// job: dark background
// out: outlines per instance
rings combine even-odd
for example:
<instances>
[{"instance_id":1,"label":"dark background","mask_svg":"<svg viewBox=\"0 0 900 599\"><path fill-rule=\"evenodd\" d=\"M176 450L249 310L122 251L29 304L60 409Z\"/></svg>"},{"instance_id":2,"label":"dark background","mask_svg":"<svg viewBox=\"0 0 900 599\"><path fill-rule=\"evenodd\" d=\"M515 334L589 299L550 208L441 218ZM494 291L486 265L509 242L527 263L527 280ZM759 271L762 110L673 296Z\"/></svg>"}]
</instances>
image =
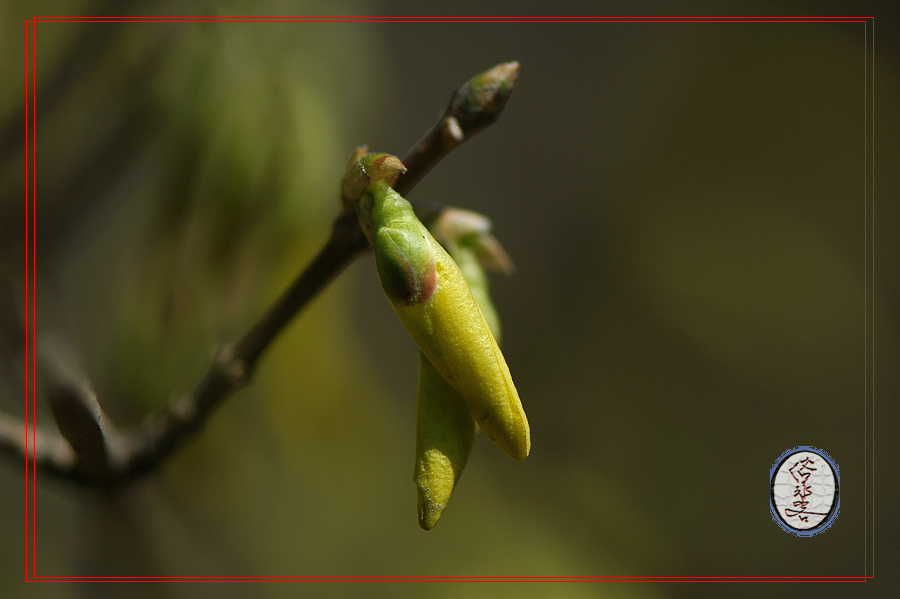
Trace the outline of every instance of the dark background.
<instances>
[{"instance_id":1,"label":"dark background","mask_svg":"<svg viewBox=\"0 0 900 599\"><path fill-rule=\"evenodd\" d=\"M360 259L312 303L270 349L252 385L229 400L200 435L155 473L113 501L54 481L37 481L39 576L857 576L863 575L864 202L863 25L859 24L86 24L41 24L37 26L39 86L77 49L95 48L61 79L38 130L38 331L72 345L112 420L131 424L198 379L216 348L241 334L324 241L337 208L335 192L344 160L357 143L402 156L437 118L457 84L500 61L520 60L521 79L499 123L447 157L410 195L487 213L518 268L514 276L493 278L494 297L504 324L504 351L532 426L532 455L516 464L480 437L449 508L434 532L418 530L412 481L415 350L380 291L371 258ZM889 20L853 4L773 3L714 10L700 3L657 15L876 16L876 239L875 334L878 482L876 582L860 584L583 584L468 585L463 583L381 584L107 585L23 584L22 470L14 463L0 464L0 567L15 596L297 596L487 596L620 597L892 596L885 572L897 558L894 472L898 336L895 224L899 63ZM809 444L829 452L841 469L841 511L832 528L810 539L788 535L772 521L768 506L768 471L786 449ZM68 6L48 2L39 10L3 5L4 63L15 84L0 91L5 122L21 112L22 24L30 16L187 14L137 3ZM191 16L320 15L366 17L424 14L416 5L300 7L280 2L199 3ZM2 166L4 267L17 286L24 154L8 143ZM649 15L653 6L566 4L516 10L519 15ZM17 357L8 351L0 382L2 408L23 414ZM457 4L442 14L502 15L499 7Z\"/></svg>"}]
</instances>

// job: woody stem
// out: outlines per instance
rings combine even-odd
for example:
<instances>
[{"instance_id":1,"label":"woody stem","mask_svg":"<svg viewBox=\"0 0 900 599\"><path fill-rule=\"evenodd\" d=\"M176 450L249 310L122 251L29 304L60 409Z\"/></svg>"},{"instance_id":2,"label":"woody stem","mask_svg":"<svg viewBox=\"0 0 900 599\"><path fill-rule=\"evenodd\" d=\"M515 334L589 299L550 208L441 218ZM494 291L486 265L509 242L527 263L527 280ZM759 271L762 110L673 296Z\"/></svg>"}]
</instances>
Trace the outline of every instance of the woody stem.
<instances>
[{"instance_id":1,"label":"woody stem","mask_svg":"<svg viewBox=\"0 0 900 599\"><path fill-rule=\"evenodd\" d=\"M119 431L108 422L100 423L100 411L92 409L97 399L84 396L90 385L73 385L71 389L59 389L51 408L62 435L47 431L0 412L0 452L23 458L26 466L32 458L35 468L44 474L90 486L113 488L155 469L187 438L202 427L216 408L237 389L246 384L264 352L298 312L351 262L368 250L368 243L354 214L345 211L334 221L329 239L313 260L237 342L220 350L206 374L193 389L147 417L143 425ZM393 187L404 196L450 151L495 121L501 113L518 75L518 63L512 62L499 65L469 80L455 91L442 118L404 159L407 171ZM104 451L93 446L73 449L76 433L81 436L84 430L103 435ZM423 220L434 215L434 209L419 207L416 212ZM92 424L84 421L87 414L97 420ZM78 428L71 420L78 418Z\"/></svg>"}]
</instances>

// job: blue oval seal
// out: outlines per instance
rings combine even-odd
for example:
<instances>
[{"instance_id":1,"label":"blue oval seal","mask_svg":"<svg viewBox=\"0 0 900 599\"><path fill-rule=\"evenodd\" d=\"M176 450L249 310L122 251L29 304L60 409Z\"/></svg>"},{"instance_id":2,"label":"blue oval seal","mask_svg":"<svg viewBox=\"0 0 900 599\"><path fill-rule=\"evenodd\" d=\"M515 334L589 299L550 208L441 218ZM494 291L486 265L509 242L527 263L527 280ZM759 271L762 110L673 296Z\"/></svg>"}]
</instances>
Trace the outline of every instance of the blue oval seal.
<instances>
[{"instance_id":1,"label":"blue oval seal","mask_svg":"<svg viewBox=\"0 0 900 599\"><path fill-rule=\"evenodd\" d=\"M810 446L799 446L782 454L770 471L770 509L774 520L785 530L798 536L813 536L829 528L837 517L840 505L839 469L836 464L826 452Z\"/></svg>"}]
</instances>

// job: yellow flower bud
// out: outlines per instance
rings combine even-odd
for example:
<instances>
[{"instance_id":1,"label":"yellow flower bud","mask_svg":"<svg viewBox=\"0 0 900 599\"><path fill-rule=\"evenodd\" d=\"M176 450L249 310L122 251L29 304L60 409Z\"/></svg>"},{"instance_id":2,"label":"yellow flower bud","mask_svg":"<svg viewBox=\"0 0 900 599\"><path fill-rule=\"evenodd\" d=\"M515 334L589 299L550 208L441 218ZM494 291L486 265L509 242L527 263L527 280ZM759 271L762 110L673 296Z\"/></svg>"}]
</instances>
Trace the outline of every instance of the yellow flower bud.
<instances>
[{"instance_id":1,"label":"yellow flower bud","mask_svg":"<svg viewBox=\"0 0 900 599\"><path fill-rule=\"evenodd\" d=\"M368 186L359 204L358 211L363 226L371 228L376 265L384 290L401 321L431 364L464 399L479 425L488 437L512 458L522 461L530 452L530 432L526 417L504 358L462 274L456 264L415 216L410 204L382 180Z\"/></svg>"},{"instance_id":2,"label":"yellow flower bud","mask_svg":"<svg viewBox=\"0 0 900 599\"><path fill-rule=\"evenodd\" d=\"M466 464L477 430L477 425L464 399L438 372L420 351L416 419L416 457L413 479L417 487L417 507L419 524L425 530L431 530L440 518ZM448 241L448 249L463 274L478 305L496 340L500 342L499 319L490 298L487 278L477 256L477 244L452 242Z\"/></svg>"},{"instance_id":3,"label":"yellow flower bud","mask_svg":"<svg viewBox=\"0 0 900 599\"><path fill-rule=\"evenodd\" d=\"M425 530L432 530L446 506L468 458L477 430L476 422L465 401L432 365L420 351L419 361L416 420L416 456L413 479L417 487L418 524Z\"/></svg>"}]
</instances>

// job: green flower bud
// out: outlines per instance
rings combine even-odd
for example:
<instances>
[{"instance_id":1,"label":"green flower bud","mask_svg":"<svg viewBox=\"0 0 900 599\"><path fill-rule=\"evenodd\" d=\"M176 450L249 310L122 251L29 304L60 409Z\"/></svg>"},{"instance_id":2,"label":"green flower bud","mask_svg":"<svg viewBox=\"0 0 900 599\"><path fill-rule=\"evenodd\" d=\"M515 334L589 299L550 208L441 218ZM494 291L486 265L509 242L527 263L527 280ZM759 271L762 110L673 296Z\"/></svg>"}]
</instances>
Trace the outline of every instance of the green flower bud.
<instances>
[{"instance_id":1,"label":"green flower bud","mask_svg":"<svg viewBox=\"0 0 900 599\"><path fill-rule=\"evenodd\" d=\"M478 75L467 82L456 91L445 114L450 115L456 115L457 119L465 122L465 127L471 136L473 131L481 129L496 120L508 100L517 80L520 64L515 61L500 64Z\"/></svg>"},{"instance_id":2,"label":"green flower bud","mask_svg":"<svg viewBox=\"0 0 900 599\"><path fill-rule=\"evenodd\" d=\"M525 459L530 451L530 432L525 414L504 358L459 268L416 217L410 204L383 181L370 184L359 203L358 212L363 227L371 226L376 265L385 293L405 327L431 364L462 396L484 433L507 454L517 460Z\"/></svg>"},{"instance_id":3,"label":"green flower bud","mask_svg":"<svg viewBox=\"0 0 900 599\"><path fill-rule=\"evenodd\" d=\"M460 259L453 247L466 245L474 249L479 263L484 271L511 274L515 269L514 265L505 250L491 233L492 224L489 218L478 213L449 206L443 210L438 217L429 227L435 237L449 252L459 265Z\"/></svg>"},{"instance_id":4,"label":"green flower bud","mask_svg":"<svg viewBox=\"0 0 900 599\"><path fill-rule=\"evenodd\" d=\"M384 180L391 186L395 183L400 173L406 172L406 168L397 157L387 154L368 154L366 146L360 146L355 150L346 163L344 176L341 183L341 199L345 209L350 215L357 209L359 201L366 188L375 181Z\"/></svg>"}]
</instances>

